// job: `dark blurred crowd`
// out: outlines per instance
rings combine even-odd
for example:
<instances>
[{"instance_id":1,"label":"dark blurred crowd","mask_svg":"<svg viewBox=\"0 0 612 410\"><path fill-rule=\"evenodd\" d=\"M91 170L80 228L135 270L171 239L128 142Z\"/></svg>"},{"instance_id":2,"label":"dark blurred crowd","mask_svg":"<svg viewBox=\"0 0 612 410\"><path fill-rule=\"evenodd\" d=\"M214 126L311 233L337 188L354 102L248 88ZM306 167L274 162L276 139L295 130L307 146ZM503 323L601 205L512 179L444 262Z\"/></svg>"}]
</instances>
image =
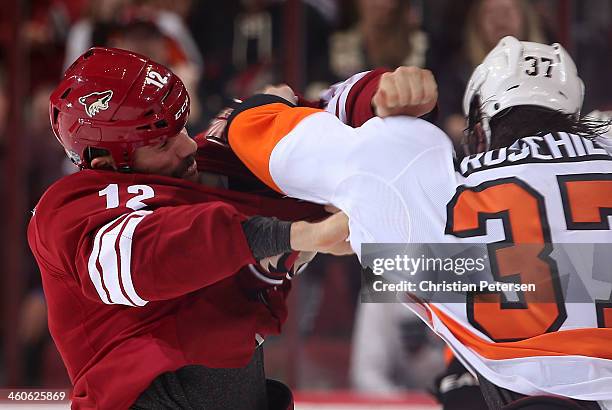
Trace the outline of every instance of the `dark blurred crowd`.
<instances>
[{"instance_id":1,"label":"dark blurred crowd","mask_svg":"<svg viewBox=\"0 0 612 410\"><path fill-rule=\"evenodd\" d=\"M612 107L612 0L569 1L551 0L140 0L29 0L21 29L28 60L26 79L27 102L24 108L26 152L28 208L32 209L45 189L60 176L76 171L49 130L47 98L66 67L90 46L120 47L142 53L170 67L183 79L192 97L191 117L188 125L192 134L202 131L209 119L235 97L246 97L270 83L287 82L308 98L315 99L328 86L361 71L381 66L415 65L432 69L439 85L439 113L437 121L458 146L465 127L461 107L463 91L473 68L503 36L549 43L561 40L574 57L587 88L583 113ZM272 372L292 372L291 382L301 387L354 387L365 390L392 391L404 388L425 388L430 380L417 375L432 374L443 366L441 347L404 308L400 313L396 307L359 304L360 268L353 258L339 258L319 258L299 280L295 291L292 333L270 343ZM65 386L69 383L46 328L46 313L39 277L30 256L24 276L27 287L19 318L12 318L14 325L3 321L0 332L16 331L22 346L24 370L23 385ZM7 108L12 100L6 89L9 83L8 48L0 49L0 164L5 162ZM301 368L286 370L283 356L296 340L300 341ZM7 16L0 16L0 36L4 45L10 42ZM4 385L2 361L0 357L0 385ZM569 14L562 12L561 2L569 9ZM7 236L2 232L0 246ZM3 198L11 193L0 192Z\"/></svg>"}]
</instances>

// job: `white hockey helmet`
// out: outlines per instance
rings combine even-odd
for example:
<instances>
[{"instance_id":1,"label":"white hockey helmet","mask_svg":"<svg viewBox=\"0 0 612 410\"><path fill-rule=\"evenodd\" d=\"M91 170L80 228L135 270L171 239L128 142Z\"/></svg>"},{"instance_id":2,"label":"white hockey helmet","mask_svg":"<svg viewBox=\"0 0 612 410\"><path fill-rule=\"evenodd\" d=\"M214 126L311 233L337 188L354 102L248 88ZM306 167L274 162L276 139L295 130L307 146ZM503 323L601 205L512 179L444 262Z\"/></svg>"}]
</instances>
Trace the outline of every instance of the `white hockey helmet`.
<instances>
[{"instance_id":1,"label":"white hockey helmet","mask_svg":"<svg viewBox=\"0 0 612 410\"><path fill-rule=\"evenodd\" d=\"M509 107L524 105L540 106L579 117L584 95L584 84L577 74L576 66L567 51L558 43L550 45L521 41L511 36L505 36L474 71L469 81L464 95L463 104L464 113L468 117L474 97L479 96L480 115L485 121L484 127L487 139L487 147L490 146L490 132L488 128L488 120Z\"/></svg>"}]
</instances>

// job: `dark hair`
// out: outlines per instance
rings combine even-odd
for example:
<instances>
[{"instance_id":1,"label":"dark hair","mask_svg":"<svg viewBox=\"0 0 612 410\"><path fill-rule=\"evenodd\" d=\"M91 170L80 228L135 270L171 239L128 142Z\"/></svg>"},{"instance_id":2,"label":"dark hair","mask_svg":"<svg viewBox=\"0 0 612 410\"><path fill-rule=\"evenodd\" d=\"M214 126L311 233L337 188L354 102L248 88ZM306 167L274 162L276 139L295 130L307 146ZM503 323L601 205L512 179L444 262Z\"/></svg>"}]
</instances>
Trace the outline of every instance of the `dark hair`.
<instances>
[{"instance_id":1,"label":"dark hair","mask_svg":"<svg viewBox=\"0 0 612 410\"><path fill-rule=\"evenodd\" d=\"M550 133L559 132L564 132L588 138L593 138L604 133L609 129L611 122L598 120L588 117L576 118L573 114L568 114L542 107L526 105L511 107L494 116L489 122L491 133L491 150L512 145L517 139L529 136L543 136Z\"/></svg>"}]
</instances>

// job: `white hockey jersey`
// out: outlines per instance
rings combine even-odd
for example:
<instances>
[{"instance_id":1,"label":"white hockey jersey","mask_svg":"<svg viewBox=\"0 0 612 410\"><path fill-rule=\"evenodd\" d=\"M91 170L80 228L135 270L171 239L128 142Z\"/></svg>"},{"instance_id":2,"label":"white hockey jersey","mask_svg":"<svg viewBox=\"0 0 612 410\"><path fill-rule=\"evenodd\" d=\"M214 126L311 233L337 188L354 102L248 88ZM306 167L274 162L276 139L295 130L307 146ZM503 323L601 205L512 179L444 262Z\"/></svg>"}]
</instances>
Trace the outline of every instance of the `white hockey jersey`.
<instances>
[{"instance_id":1,"label":"white hockey jersey","mask_svg":"<svg viewBox=\"0 0 612 410\"><path fill-rule=\"evenodd\" d=\"M612 321L611 278L601 283L602 299L594 303L567 303L556 297L558 277L547 266L545 247L547 243L612 243L610 217L612 213L612 156L603 145L588 139L563 133L519 139L513 146L471 156L460 162L454 162L452 144L441 130L427 122L407 117L373 118L357 129L349 127L328 112L291 106L275 100L263 101L237 113L229 127L229 144L250 170L271 187L289 196L318 203L333 204L349 216L351 246L359 255L361 243L415 243L506 242L518 244L541 244L542 248L529 259L519 259L515 268L521 271L521 264L530 263L547 286L539 286L539 293L552 302L528 304L528 309L507 309L496 303L429 303L422 317L452 348L461 360L496 385L524 394L555 394L583 400L612 401Z\"/></svg>"}]
</instances>

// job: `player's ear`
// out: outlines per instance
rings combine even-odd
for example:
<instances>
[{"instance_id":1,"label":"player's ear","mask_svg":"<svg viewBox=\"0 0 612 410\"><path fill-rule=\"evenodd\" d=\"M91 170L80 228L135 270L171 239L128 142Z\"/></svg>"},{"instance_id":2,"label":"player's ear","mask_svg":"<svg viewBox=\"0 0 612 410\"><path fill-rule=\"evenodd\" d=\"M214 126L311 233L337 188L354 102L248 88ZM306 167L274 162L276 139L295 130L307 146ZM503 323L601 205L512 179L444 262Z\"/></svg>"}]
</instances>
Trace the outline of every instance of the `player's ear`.
<instances>
[{"instance_id":1,"label":"player's ear","mask_svg":"<svg viewBox=\"0 0 612 410\"><path fill-rule=\"evenodd\" d=\"M104 156L100 156L92 159L91 162L91 169L96 169L117 170L116 166L113 159L111 155L108 155Z\"/></svg>"}]
</instances>

